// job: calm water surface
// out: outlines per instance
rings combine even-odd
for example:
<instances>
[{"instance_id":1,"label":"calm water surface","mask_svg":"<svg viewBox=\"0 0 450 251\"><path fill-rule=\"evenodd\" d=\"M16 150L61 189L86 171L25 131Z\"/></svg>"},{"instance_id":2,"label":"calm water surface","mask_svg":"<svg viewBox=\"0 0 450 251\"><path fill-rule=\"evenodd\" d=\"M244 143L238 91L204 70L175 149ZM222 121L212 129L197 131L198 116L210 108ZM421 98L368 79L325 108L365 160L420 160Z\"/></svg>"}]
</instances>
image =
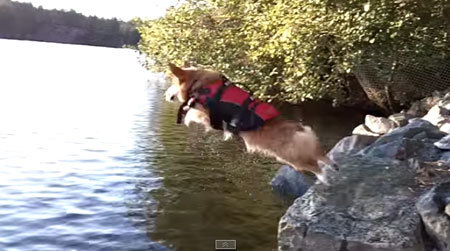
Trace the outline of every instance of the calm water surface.
<instances>
[{"instance_id":1,"label":"calm water surface","mask_svg":"<svg viewBox=\"0 0 450 251\"><path fill-rule=\"evenodd\" d=\"M224 143L218 133L204 134L199 128L189 129L175 124L176 104L164 102L161 95L166 84L161 75L149 73L140 66L136 53L131 50L8 40L0 40L0 250L178 250L207 251L214 250L214 239L236 239L240 250L275 250L278 221L288 205L273 194L268 184L279 165L273 161L244 153L242 142L237 139ZM301 115L306 123L312 124L328 147L350 132L361 119L361 114L347 111L330 111L320 107L315 113L308 108L289 108L287 113L294 117Z\"/></svg>"}]
</instances>

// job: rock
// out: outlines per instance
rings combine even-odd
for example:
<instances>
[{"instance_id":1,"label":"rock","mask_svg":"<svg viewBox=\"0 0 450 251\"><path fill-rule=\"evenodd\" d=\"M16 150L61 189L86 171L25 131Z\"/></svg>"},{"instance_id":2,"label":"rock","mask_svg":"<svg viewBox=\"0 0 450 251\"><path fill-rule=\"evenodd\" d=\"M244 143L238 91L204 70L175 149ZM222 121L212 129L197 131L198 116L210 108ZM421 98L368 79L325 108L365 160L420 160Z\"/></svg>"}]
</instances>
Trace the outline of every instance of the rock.
<instances>
[{"instance_id":1,"label":"rock","mask_svg":"<svg viewBox=\"0 0 450 251\"><path fill-rule=\"evenodd\" d=\"M394 130L390 133L388 135L384 135L382 141L392 140L393 138L397 139L403 137L412 138L418 134L424 132L426 133L428 139L433 139L437 140L440 139L446 135L445 133L439 131L437 127L433 125L429 122L419 118L410 119L408 125Z\"/></svg>"},{"instance_id":2,"label":"rock","mask_svg":"<svg viewBox=\"0 0 450 251\"><path fill-rule=\"evenodd\" d=\"M353 136L354 135L358 135L375 136L379 136L379 134L375 133L370 131L366 125L362 124L358 126L352 131Z\"/></svg>"},{"instance_id":3,"label":"rock","mask_svg":"<svg viewBox=\"0 0 450 251\"><path fill-rule=\"evenodd\" d=\"M395 113L397 114L393 114L387 118L393 121L397 127L405 126L408 122L408 120L414 118L414 116L410 114L404 113Z\"/></svg>"},{"instance_id":4,"label":"rock","mask_svg":"<svg viewBox=\"0 0 450 251\"><path fill-rule=\"evenodd\" d=\"M296 171L291 167L287 165L283 165L278 171L274 178L272 179L271 184L273 191L280 195L284 197L292 198L296 198L301 196L306 193L309 188L314 182L312 178L306 177L301 173Z\"/></svg>"},{"instance_id":5,"label":"rock","mask_svg":"<svg viewBox=\"0 0 450 251\"><path fill-rule=\"evenodd\" d=\"M279 222L278 251L292 251L296 250L309 251L357 251L368 250L372 251L401 250L422 251L424 246L421 234L421 224L420 219L414 208L415 201L417 197L410 188L415 189L414 172L405 162L393 161L382 159L350 156L342 158L340 169L340 178L329 186L318 184L311 187L306 194L296 200Z\"/></svg>"},{"instance_id":6,"label":"rock","mask_svg":"<svg viewBox=\"0 0 450 251\"><path fill-rule=\"evenodd\" d=\"M424 120L428 121L434 125L437 126L441 126L445 121L449 119L450 111L444 108L439 106L440 105L434 105L423 118Z\"/></svg>"},{"instance_id":7,"label":"rock","mask_svg":"<svg viewBox=\"0 0 450 251\"><path fill-rule=\"evenodd\" d=\"M442 99L442 95L440 92L436 91L434 91L431 97L427 97L421 100L422 106L426 111L430 110L433 106L437 105Z\"/></svg>"},{"instance_id":8,"label":"rock","mask_svg":"<svg viewBox=\"0 0 450 251\"><path fill-rule=\"evenodd\" d=\"M444 92L446 92L446 93L443 98L443 100L450 100L450 92L448 90Z\"/></svg>"},{"instance_id":9,"label":"rock","mask_svg":"<svg viewBox=\"0 0 450 251\"><path fill-rule=\"evenodd\" d=\"M427 134L426 132L422 132L420 133L419 133L412 137L412 139L417 140L426 140L427 138Z\"/></svg>"},{"instance_id":10,"label":"rock","mask_svg":"<svg viewBox=\"0 0 450 251\"><path fill-rule=\"evenodd\" d=\"M407 114L408 114L414 117L424 116L426 113L422 107L420 101L417 101L413 103L407 112Z\"/></svg>"},{"instance_id":11,"label":"rock","mask_svg":"<svg viewBox=\"0 0 450 251\"><path fill-rule=\"evenodd\" d=\"M440 149L445 150L450 150L450 135L448 135L444 137L438 141L434 143L435 146Z\"/></svg>"},{"instance_id":12,"label":"rock","mask_svg":"<svg viewBox=\"0 0 450 251\"><path fill-rule=\"evenodd\" d=\"M424 120L421 118L413 118L408 121L408 125L397 129L393 131L400 132L404 130L410 130L414 131L419 130L426 131L428 136L434 139L434 138L438 137L439 139L443 137L442 135L446 136L445 135L445 133L440 132L437 127L432 124L428 121Z\"/></svg>"},{"instance_id":13,"label":"rock","mask_svg":"<svg viewBox=\"0 0 450 251\"><path fill-rule=\"evenodd\" d=\"M450 180L450 165L446 164L441 161L437 161L435 162L424 162L418 163L417 173L416 177L416 181L420 184L421 188L429 188L437 184L448 181Z\"/></svg>"},{"instance_id":14,"label":"rock","mask_svg":"<svg viewBox=\"0 0 450 251\"><path fill-rule=\"evenodd\" d=\"M441 131L445 133L450 134L450 120L447 120L439 127L440 131Z\"/></svg>"},{"instance_id":15,"label":"rock","mask_svg":"<svg viewBox=\"0 0 450 251\"><path fill-rule=\"evenodd\" d=\"M450 220L448 216L445 212L445 210L450 201L450 182L445 182L434 187L429 191L421 196L416 205L419 214L425 227L426 232L431 238L438 250L442 251L450 249Z\"/></svg>"},{"instance_id":16,"label":"rock","mask_svg":"<svg viewBox=\"0 0 450 251\"><path fill-rule=\"evenodd\" d=\"M400 140L390 142L382 144L375 143L362 151L359 154L372 156L380 158L388 158L392 159L405 160L413 158L422 161L436 161L440 159L441 155L441 151L432 145L436 141L425 139L427 140L420 140L404 138Z\"/></svg>"},{"instance_id":17,"label":"rock","mask_svg":"<svg viewBox=\"0 0 450 251\"><path fill-rule=\"evenodd\" d=\"M447 204L445 208L445 214L448 216L450 216L450 204Z\"/></svg>"},{"instance_id":18,"label":"rock","mask_svg":"<svg viewBox=\"0 0 450 251\"><path fill-rule=\"evenodd\" d=\"M439 129L427 121L419 119L410 120L409 124L403 127L395 129L391 133L384 135L376 140L376 141L359 152L358 154L371 156L381 158L395 159L404 160L412 158L415 158L421 161L436 161L440 159L442 152L433 145L437 140L442 138L445 134L439 131Z\"/></svg>"},{"instance_id":19,"label":"rock","mask_svg":"<svg viewBox=\"0 0 450 251\"><path fill-rule=\"evenodd\" d=\"M447 152L444 152L441 156L439 160L446 163L446 164L450 165L450 151L445 151Z\"/></svg>"},{"instance_id":20,"label":"rock","mask_svg":"<svg viewBox=\"0 0 450 251\"><path fill-rule=\"evenodd\" d=\"M396 127L395 123L391 120L383 117L377 117L370 115L366 115L365 120L365 124L371 132L373 132L379 134L383 134L387 133L392 130Z\"/></svg>"},{"instance_id":21,"label":"rock","mask_svg":"<svg viewBox=\"0 0 450 251\"><path fill-rule=\"evenodd\" d=\"M353 135L344 138L337 143L328 153L328 157L333 161L337 161L338 157L338 155L349 155L354 154L358 152L362 149L371 144L378 138L373 136L359 135Z\"/></svg>"},{"instance_id":22,"label":"rock","mask_svg":"<svg viewBox=\"0 0 450 251\"><path fill-rule=\"evenodd\" d=\"M435 92L432 97L428 97L413 103L407 112L407 113L416 117L423 116L434 106L438 104L441 100L441 95L439 92Z\"/></svg>"},{"instance_id":23,"label":"rock","mask_svg":"<svg viewBox=\"0 0 450 251\"><path fill-rule=\"evenodd\" d=\"M444 98L444 99L438 102L438 104L439 106L444 108L448 110L450 110L450 93L448 93Z\"/></svg>"}]
</instances>

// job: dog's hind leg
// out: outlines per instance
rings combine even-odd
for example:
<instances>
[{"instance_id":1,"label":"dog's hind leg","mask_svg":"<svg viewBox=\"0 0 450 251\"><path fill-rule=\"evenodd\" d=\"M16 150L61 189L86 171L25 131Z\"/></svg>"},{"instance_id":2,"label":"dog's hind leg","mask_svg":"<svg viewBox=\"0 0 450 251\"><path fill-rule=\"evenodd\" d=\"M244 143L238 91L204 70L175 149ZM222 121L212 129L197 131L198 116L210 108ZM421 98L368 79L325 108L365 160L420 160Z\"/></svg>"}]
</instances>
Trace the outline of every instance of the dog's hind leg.
<instances>
[{"instance_id":1,"label":"dog's hind leg","mask_svg":"<svg viewBox=\"0 0 450 251\"><path fill-rule=\"evenodd\" d=\"M309 126L301 126L297 123L285 121L276 121L267 124L258 131L240 133L240 136L244 139L247 151L252 152L257 152L262 153L267 156L275 157L279 162L288 164L298 171L308 171L314 173L321 182L328 184L325 174L322 170L317 161L325 154L321 150L319 153L320 147L317 137Z\"/></svg>"},{"instance_id":2,"label":"dog's hind leg","mask_svg":"<svg viewBox=\"0 0 450 251\"><path fill-rule=\"evenodd\" d=\"M315 175L319 181L327 185L329 185L328 179L326 175L324 170L318 165L317 161L316 161L312 159L306 162L302 161L298 161L295 163L290 163L290 164L295 170L299 172L303 172L306 170L315 174Z\"/></svg>"}]
</instances>

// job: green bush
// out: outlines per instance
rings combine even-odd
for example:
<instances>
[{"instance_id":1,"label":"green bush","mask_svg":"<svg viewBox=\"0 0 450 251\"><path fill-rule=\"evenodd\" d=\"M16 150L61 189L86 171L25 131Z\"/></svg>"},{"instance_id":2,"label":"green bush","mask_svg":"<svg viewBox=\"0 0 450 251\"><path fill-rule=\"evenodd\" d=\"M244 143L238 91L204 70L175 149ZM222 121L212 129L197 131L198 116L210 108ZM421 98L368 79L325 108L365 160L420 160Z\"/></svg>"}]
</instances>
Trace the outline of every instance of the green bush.
<instances>
[{"instance_id":1,"label":"green bush","mask_svg":"<svg viewBox=\"0 0 450 251\"><path fill-rule=\"evenodd\" d=\"M450 9L447 0L369 0L365 1L349 0L263 0L256 1L239 0L190 0L178 7L169 9L164 17L156 20L135 20L141 35L139 50L148 56L147 66L153 70L166 71L169 61L182 65L189 62L213 68L223 72L237 82L242 83L258 97L270 100L275 99L296 103L308 99L330 98L340 102L345 98L346 76L352 73L354 66L366 61L374 61L382 57L400 57L406 54L418 59L433 57L448 58L449 52L449 31Z\"/></svg>"}]
</instances>

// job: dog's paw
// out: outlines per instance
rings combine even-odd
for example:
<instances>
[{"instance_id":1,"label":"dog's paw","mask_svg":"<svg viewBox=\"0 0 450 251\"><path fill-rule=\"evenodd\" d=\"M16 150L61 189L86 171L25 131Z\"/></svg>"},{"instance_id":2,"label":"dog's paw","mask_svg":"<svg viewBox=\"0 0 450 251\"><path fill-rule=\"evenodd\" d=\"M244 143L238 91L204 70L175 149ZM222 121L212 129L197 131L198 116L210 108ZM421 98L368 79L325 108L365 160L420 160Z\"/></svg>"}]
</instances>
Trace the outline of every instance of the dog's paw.
<instances>
[{"instance_id":1,"label":"dog's paw","mask_svg":"<svg viewBox=\"0 0 450 251\"><path fill-rule=\"evenodd\" d=\"M192 120L188 118L185 117L184 122L185 126L190 127L190 125L192 122Z\"/></svg>"},{"instance_id":2,"label":"dog's paw","mask_svg":"<svg viewBox=\"0 0 450 251\"><path fill-rule=\"evenodd\" d=\"M316 174L317 179L322 183L328 186L334 183L338 180L339 172L331 166L327 165L323 167L322 170L321 174Z\"/></svg>"},{"instance_id":3,"label":"dog's paw","mask_svg":"<svg viewBox=\"0 0 450 251\"><path fill-rule=\"evenodd\" d=\"M226 141L230 140L233 136L234 135L230 132L226 131L224 131L223 140Z\"/></svg>"},{"instance_id":4,"label":"dog's paw","mask_svg":"<svg viewBox=\"0 0 450 251\"><path fill-rule=\"evenodd\" d=\"M316 174L317 180L321 183L328 186L330 185L330 183L326 174L324 173L320 174Z\"/></svg>"},{"instance_id":5,"label":"dog's paw","mask_svg":"<svg viewBox=\"0 0 450 251\"><path fill-rule=\"evenodd\" d=\"M340 169L338 164L333 161L325 162L321 160L320 159L318 163L322 170L323 169L330 169L335 172L338 172Z\"/></svg>"},{"instance_id":6,"label":"dog's paw","mask_svg":"<svg viewBox=\"0 0 450 251\"><path fill-rule=\"evenodd\" d=\"M338 172L340 170L339 166L335 163L333 163L329 166L335 171Z\"/></svg>"}]
</instances>

